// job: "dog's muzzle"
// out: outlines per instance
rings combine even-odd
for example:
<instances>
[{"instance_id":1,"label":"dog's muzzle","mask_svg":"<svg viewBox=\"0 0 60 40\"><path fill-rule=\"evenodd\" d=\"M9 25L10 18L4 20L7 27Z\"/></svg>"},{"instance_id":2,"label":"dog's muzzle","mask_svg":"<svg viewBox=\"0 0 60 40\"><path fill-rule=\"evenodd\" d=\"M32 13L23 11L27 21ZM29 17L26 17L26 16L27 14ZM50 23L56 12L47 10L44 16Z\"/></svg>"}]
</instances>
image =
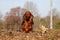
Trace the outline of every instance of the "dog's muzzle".
<instances>
[{"instance_id":1,"label":"dog's muzzle","mask_svg":"<svg viewBox=\"0 0 60 40\"><path fill-rule=\"evenodd\" d=\"M29 21L30 17L31 16L26 16L26 21Z\"/></svg>"}]
</instances>

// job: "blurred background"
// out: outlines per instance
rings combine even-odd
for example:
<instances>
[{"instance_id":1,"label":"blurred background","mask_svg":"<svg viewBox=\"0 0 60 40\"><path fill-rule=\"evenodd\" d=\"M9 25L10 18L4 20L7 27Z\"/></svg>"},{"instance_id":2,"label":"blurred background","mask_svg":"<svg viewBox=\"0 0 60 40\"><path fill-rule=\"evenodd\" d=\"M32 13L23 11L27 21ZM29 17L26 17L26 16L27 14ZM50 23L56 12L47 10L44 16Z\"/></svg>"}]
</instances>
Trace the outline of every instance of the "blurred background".
<instances>
[{"instance_id":1,"label":"blurred background","mask_svg":"<svg viewBox=\"0 0 60 40\"><path fill-rule=\"evenodd\" d=\"M20 19L16 20L20 22L20 25L22 21L21 20L22 20L22 17L25 11L29 10L33 15L34 16L34 29L37 29L37 31L41 25L43 25L49 28L50 27L50 13L51 13L51 9L50 9L51 7L50 5L51 3L50 0L19 0L17 1L17 0L2 0L2 1L0 1L0 29L3 26L3 23L4 25L7 26L7 25L10 26L10 25L13 26L13 24L12 23L10 23L11 19L13 22L17 18L15 17L15 19L13 20L14 17L13 16L11 18L7 16L10 16L10 15L15 15L15 16L18 16L18 18L20 17ZM58 28L59 29L60 28L60 5L59 5L60 4L60 0L53 0L53 2L52 3L53 5L52 5L53 7L52 7L52 16L54 16L52 17L53 28ZM7 19L9 19L7 20ZM7 22L5 23L5 22ZM10 20L10 21L9 21ZM13 23L14 23L14 22ZM10 23L10 24L9 23Z\"/></svg>"}]
</instances>

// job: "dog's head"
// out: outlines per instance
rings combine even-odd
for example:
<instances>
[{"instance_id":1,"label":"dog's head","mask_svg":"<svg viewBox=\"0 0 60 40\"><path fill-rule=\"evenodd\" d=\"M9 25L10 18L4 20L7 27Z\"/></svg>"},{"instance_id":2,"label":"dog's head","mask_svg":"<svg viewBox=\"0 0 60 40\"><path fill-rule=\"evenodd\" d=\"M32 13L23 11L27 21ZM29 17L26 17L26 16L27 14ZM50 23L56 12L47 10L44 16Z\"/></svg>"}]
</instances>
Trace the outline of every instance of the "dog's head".
<instances>
[{"instance_id":1,"label":"dog's head","mask_svg":"<svg viewBox=\"0 0 60 40\"><path fill-rule=\"evenodd\" d=\"M31 13L32 12L26 11L24 15L24 20L29 21L30 17L33 16Z\"/></svg>"}]
</instances>

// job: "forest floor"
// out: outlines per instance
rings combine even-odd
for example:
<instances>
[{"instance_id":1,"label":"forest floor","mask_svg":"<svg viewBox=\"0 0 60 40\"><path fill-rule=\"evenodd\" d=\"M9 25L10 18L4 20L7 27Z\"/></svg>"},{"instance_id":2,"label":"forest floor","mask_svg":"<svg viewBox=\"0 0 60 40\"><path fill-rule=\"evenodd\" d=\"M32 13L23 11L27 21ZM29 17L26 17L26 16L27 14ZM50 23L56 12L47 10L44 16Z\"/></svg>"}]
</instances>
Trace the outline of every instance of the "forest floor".
<instances>
[{"instance_id":1,"label":"forest floor","mask_svg":"<svg viewBox=\"0 0 60 40\"><path fill-rule=\"evenodd\" d=\"M41 32L32 32L28 33L20 32L11 32L13 33L6 32L4 31L0 32L0 40L60 40L60 29L54 30L56 29L52 30L51 30L46 33L45 32L42 36Z\"/></svg>"}]
</instances>

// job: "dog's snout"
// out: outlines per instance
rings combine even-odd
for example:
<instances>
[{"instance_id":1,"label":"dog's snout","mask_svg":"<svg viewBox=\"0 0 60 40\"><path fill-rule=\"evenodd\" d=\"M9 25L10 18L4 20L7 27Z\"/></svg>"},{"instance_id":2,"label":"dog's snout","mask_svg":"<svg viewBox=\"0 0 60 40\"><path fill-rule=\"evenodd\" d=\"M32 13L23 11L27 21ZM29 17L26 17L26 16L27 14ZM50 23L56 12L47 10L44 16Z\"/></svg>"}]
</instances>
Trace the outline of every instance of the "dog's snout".
<instances>
[{"instance_id":1,"label":"dog's snout","mask_svg":"<svg viewBox=\"0 0 60 40\"><path fill-rule=\"evenodd\" d=\"M26 21L29 21L30 17L26 16Z\"/></svg>"}]
</instances>

